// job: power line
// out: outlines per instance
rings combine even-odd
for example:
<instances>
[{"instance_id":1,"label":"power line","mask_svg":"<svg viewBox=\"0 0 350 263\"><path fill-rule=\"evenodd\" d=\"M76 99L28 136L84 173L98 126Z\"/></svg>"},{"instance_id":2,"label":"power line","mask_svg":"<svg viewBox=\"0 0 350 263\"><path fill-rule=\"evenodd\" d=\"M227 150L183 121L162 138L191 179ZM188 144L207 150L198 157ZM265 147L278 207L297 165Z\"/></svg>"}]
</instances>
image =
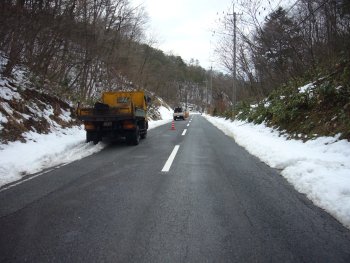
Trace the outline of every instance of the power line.
<instances>
[{"instance_id":1,"label":"power line","mask_svg":"<svg viewBox=\"0 0 350 263\"><path fill-rule=\"evenodd\" d=\"M287 11L286 9L286 14L287 14L297 5L300 0L297 0Z\"/></svg>"},{"instance_id":2,"label":"power line","mask_svg":"<svg viewBox=\"0 0 350 263\"><path fill-rule=\"evenodd\" d=\"M288 14L298 3L299 1L300 3L300 0L296 0L293 5L292 5L287 9L289 10L285 10L285 14ZM277 11L278 8L282 6L280 6L281 0L280 2L276 7L275 9L270 12L270 14L271 14ZM283 13L281 14L274 19L276 19L280 18L283 14Z\"/></svg>"},{"instance_id":3,"label":"power line","mask_svg":"<svg viewBox=\"0 0 350 263\"><path fill-rule=\"evenodd\" d=\"M328 0L325 1L319 6L314 10L310 11L310 14L304 19L296 25L293 29L296 29L297 28L303 23L307 20L313 15L322 7L327 3L330 1Z\"/></svg>"}]
</instances>

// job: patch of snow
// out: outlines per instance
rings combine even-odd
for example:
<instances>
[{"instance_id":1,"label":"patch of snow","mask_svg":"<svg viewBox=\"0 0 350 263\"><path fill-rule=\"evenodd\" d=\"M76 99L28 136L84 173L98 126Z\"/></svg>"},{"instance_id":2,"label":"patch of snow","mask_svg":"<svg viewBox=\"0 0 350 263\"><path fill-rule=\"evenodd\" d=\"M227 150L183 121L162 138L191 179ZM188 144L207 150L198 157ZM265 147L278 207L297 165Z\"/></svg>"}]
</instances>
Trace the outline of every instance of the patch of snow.
<instances>
[{"instance_id":1,"label":"patch of snow","mask_svg":"<svg viewBox=\"0 0 350 263\"><path fill-rule=\"evenodd\" d=\"M168 108L164 106L160 106L158 110L160 114L162 119L164 120L168 120L173 118L173 114L172 110L171 110Z\"/></svg>"},{"instance_id":2,"label":"patch of snow","mask_svg":"<svg viewBox=\"0 0 350 263\"><path fill-rule=\"evenodd\" d=\"M313 83L308 83L310 84L307 84L301 87L299 87L299 93L308 93L311 89L315 88L314 87Z\"/></svg>"},{"instance_id":3,"label":"patch of snow","mask_svg":"<svg viewBox=\"0 0 350 263\"><path fill-rule=\"evenodd\" d=\"M28 120L32 117L30 115L18 112L17 113L21 115L24 119Z\"/></svg>"},{"instance_id":4,"label":"patch of snow","mask_svg":"<svg viewBox=\"0 0 350 263\"><path fill-rule=\"evenodd\" d=\"M18 66L15 66L13 71L12 73L17 84L17 86L25 87L29 87L30 81L29 81L27 76L29 75L29 71L26 67L16 65Z\"/></svg>"},{"instance_id":5,"label":"patch of snow","mask_svg":"<svg viewBox=\"0 0 350 263\"><path fill-rule=\"evenodd\" d=\"M28 110L35 116L32 116L33 120L38 121L39 121L40 118L43 118L50 124L51 128L51 129L53 132L52 128L56 129L61 127L49 117L54 115L54 110L52 106L47 104L43 104L45 108L42 110L41 111L37 104L32 103L29 107L29 105L27 105ZM67 116L63 117L66 118L66 117Z\"/></svg>"},{"instance_id":6,"label":"patch of snow","mask_svg":"<svg viewBox=\"0 0 350 263\"><path fill-rule=\"evenodd\" d=\"M62 112L59 117L61 119L66 122L70 122L72 120L71 116L71 112L69 111L67 111L63 109L61 109L61 113Z\"/></svg>"},{"instance_id":7,"label":"patch of snow","mask_svg":"<svg viewBox=\"0 0 350 263\"><path fill-rule=\"evenodd\" d=\"M173 119L173 115L172 111L168 108L164 106L160 106L158 111L159 111L160 114L162 119L161 120L153 121L149 121L149 129L151 129L162 125L168 123Z\"/></svg>"},{"instance_id":8,"label":"patch of snow","mask_svg":"<svg viewBox=\"0 0 350 263\"><path fill-rule=\"evenodd\" d=\"M36 104L32 103L29 105L28 103L26 106L31 113L35 114L39 112L40 112L40 110Z\"/></svg>"},{"instance_id":9,"label":"patch of snow","mask_svg":"<svg viewBox=\"0 0 350 263\"><path fill-rule=\"evenodd\" d=\"M322 137L304 142L296 140L288 140L286 136L280 135L279 132L262 124L258 125L240 121L232 121L221 118L206 116L208 120L220 129L227 135L235 139L237 143L245 148L249 152L273 168L282 169L281 173L299 192L303 193L318 206L326 210L336 218L345 226L350 228L350 142L343 140L339 140L339 135L334 137Z\"/></svg>"},{"instance_id":10,"label":"patch of snow","mask_svg":"<svg viewBox=\"0 0 350 263\"><path fill-rule=\"evenodd\" d=\"M7 123L8 121L6 117L7 116L4 116L0 111L0 123Z\"/></svg>"},{"instance_id":11,"label":"patch of snow","mask_svg":"<svg viewBox=\"0 0 350 263\"><path fill-rule=\"evenodd\" d=\"M4 116L0 111L0 132L3 128L3 125L1 125L8 122L8 119L5 117L7 116Z\"/></svg>"},{"instance_id":12,"label":"patch of snow","mask_svg":"<svg viewBox=\"0 0 350 263\"><path fill-rule=\"evenodd\" d=\"M2 51L0 51L0 69L2 70L3 67L7 64L8 60L4 52Z\"/></svg>"},{"instance_id":13,"label":"patch of snow","mask_svg":"<svg viewBox=\"0 0 350 263\"><path fill-rule=\"evenodd\" d=\"M21 99L21 97L19 93L5 86L5 80L1 80L0 87L1 87L0 92L0 98L4 99L5 100L9 101L14 99L19 100Z\"/></svg>"},{"instance_id":14,"label":"patch of snow","mask_svg":"<svg viewBox=\"0 0 350 263\"><path fill-rule=\"evenodd\" d=\"M0 104L2 108L6 111L7 114L12 115L13 113L13 111L9 104L6 102L1 102Z\"/></svg>"}]
</instances>

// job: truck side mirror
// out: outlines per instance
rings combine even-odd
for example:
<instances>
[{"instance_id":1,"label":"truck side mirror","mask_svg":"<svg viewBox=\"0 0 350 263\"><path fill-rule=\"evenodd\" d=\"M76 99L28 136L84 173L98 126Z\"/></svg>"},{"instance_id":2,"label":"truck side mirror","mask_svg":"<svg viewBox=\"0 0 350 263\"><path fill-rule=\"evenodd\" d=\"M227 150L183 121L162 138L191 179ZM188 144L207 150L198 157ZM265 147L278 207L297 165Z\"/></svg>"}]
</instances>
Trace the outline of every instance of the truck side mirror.
<instances>
[{"instance_id":1,"label":"truck side mirror","mask_svg":"<svg viewBox=\"0 0 350 263\"><path fill-rule=\"evenodd\" d=\"M76 111L75 112L77 116L79 114L80 106L80 101L78 101Z\"/></svg>"},{"instance_id":2,"label":"truck side mirror","mask_svg":"<svg viewBox=\"0 0 350 263\"><path fill-rule=\"evenodd\" d=\"M145 99L146 105L150 104L152 100L151 99L149 96L145 96Z\"/></svg>"}]
</instances>

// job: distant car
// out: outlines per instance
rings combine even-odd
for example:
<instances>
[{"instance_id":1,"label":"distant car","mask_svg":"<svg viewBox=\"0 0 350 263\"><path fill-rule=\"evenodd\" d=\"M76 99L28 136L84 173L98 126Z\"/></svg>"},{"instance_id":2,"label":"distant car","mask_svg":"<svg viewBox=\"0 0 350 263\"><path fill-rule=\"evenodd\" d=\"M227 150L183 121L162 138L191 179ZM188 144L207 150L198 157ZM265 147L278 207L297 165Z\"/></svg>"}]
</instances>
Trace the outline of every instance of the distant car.
<instances>
[{"instance_id":1,"label":"distant car","mask_svg":"<svg viewBox=\"0 0 350 263\"><path fill-rule=\"evenodd\" d=\"M173 119L175 120L180 119L185 120L185 113L183 109L181 108L183 107L175 107L173 115Z\"/></svg>"}]
</instances>

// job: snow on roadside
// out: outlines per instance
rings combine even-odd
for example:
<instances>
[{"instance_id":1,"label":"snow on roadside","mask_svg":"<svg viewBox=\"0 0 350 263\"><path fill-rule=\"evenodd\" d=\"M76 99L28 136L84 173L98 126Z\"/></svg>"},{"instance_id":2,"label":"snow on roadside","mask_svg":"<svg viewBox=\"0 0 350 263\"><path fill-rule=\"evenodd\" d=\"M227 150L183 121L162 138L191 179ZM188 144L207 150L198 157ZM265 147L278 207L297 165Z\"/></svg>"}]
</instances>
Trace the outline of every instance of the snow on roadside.
<instances>
[{"instance_id":1,"label":"snow on roadside","mask_svg":"<svg viewBox=\"0 0 350 263\"><path fill-rule=\"evenodd\" d=\"M151 129L162 125L167 123L171 121L173 117L172 112L171 110L166 107L162 106L160 106L158 110L161 116L161 120L151 121L149 121L149 129Z\"/></svg>"},{"instance_id":2,"label":"snow on roadside","mask_svg":"<svg viewBox=\"0 0 350 263\"><path fill-rule=\"evenodd\" d=\"M273 168L282 169L281 174L300 192L305 194L316 205L324 209L335 217L345 226L350 228L350 142L331 137L323 137L305 142L294 140L287 140L285 136L280 136L278 132L262 124L258 125L240 121L232 121L221 118L205 116L210 122L220 129L227 135L234 138L236 142L248 151Z\"/></svg>"},{"instance_id":3,"label":"snow on roadside","mask_svg":"<svg viewBox=\"0 0 350 263\"><path fill-rule=\"evenodd\" d=\"M85 144L85 130L81 127L74 127L69 129L60 129L48 134L39 134L31 132L25 135L28 139L27 143L15 142L11 142L6 145L0 145L0 186L20 179L25 175L39 172L47 168L77 160L96 152L100 151L104 146L103 144L94 145L92 144Z\"/></svg>"},{"instance_id":4,"label":"snow on roadside","mask_svg":"<svg viewBox=\"0 0 350 263\"><path fill-rule=\"evenodd\" d=\"M69 163L85 157L102 150L107 145L101 142L96 145L92 143L85 143L85 131L83 127L76 127L65 129L55 127L50 134L41 134L30 132L25 134L26 143L18 142L11 142L7 144L0 144L0 186L19 180L26 175L36 173L48 168L63 164ZM149 121L149 129L157 127L170 121L172 117L170 110L165 107L160 107L159 111L163 119L158 121ZM69 120L70 112L63 111L62 115Z\"/></svg>"}]
</instances>

